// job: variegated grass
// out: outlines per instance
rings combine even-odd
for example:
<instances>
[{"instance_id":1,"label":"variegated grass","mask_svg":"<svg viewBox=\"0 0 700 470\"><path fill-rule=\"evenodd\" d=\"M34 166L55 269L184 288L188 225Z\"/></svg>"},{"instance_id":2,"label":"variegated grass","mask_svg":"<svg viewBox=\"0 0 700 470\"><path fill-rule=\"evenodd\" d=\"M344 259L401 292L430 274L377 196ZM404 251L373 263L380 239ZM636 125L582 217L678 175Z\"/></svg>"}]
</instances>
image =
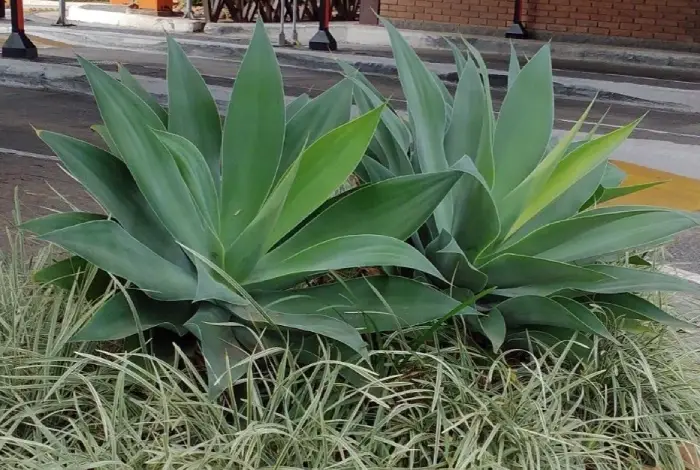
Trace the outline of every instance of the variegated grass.
<instances>
[{"instance_id":1,"label":"variegated grass","mask_svg":"<svg viewBox=\"0 0 700 470\"><path fill-rule=\"evenodd\" d=\"M183 469L332 468L627 469L656 464L663 469L684 468L678 445L698 443L700 432L700 363L696 354L673 333L660 329L643 334L617 333L619 347L605 340L596 340L596 360L574 365L554 349L538 357L514 349L495 357L473 347L459 318L450 322L416 351L406 342L422 332L407 331L377 338L369 363L351 364L341 362L333 348L321 346L317 362L301 366L286 349L263 351L249 361L247 378L230 387L222 400L214 402L207 396L200 369L181 350L174 365L144 355L115 353L111 344L74 344L67 341L94 308L77 290L67 293L33 284L29 272L45 263L50 253L44 250L27 262L20 238L14 238L13 248L0 259L0 460L7 469ZM352 386L342 378L349 369L364 378L365 386Z\"/></svg>"}]
</instances>

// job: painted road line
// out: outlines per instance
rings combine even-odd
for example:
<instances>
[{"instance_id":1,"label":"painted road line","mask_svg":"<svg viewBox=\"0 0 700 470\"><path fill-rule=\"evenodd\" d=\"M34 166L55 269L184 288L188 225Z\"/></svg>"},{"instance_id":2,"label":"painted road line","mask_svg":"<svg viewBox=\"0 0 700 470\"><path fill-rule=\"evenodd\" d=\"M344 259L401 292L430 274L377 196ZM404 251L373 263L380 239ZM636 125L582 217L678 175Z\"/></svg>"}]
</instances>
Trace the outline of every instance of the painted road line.
<instances>
[{"instance_id":1,"label":"painted road line","mask_svg":"<svg viewBox=\"0 0 700 470\"><path fill-rule=\"evenodd\" d=\"M35 153L12 149L4 148L0 147L0 155L8 155L20 157L32 158L46 160L59 161L59 159L55 156Z\"/></svg>"},{"instance_id":2,"label":"painted road line","mask_svg":"<svg viewBox=\"0 0 700 470\"><path fill-rule=\"evenodd\" d=\"M637 126L634 131L650 133L672 137L683 137L700 139L700 134L681 133ZM583 125L593 126L597 126L602 128L617 129L624 127L624 125L601 123L594 121L584 121ZM578 121L569 119L558 118L554 121L573 125L577 124Z\"/></svg>"},{"instance_id":3,"label":"painted road line","mask_svg":"<svg viewBox=\"0 0 700 470\"><path fill-rule=\"evenodd\" d=\"M38 35L30 34L31 41L39 48L60 47L71 47L71 45L66 43L44 38ZM0 35L0 40L3 44L7 39L8 35Z\"/></svg>"},{"instance_id":4,"label":"painted road line","mask_svg":"<svg viewBox=\"0 0 700 470\"><path fill-rule=\"evenodd\" d=\"M660 271L670 275L674 275L695 283L700 285L700 274L681 269L671 265L665 265L660 267Z\"/></svg>"}]
</instances>

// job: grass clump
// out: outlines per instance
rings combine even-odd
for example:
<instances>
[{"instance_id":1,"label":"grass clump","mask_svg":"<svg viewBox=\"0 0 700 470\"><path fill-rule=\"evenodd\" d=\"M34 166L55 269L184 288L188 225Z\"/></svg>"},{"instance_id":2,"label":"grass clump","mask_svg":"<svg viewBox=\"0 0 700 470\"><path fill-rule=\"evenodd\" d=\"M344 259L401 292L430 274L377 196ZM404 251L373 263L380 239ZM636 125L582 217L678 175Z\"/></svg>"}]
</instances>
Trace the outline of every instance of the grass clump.
<instances>
[{"instance_id":1,"label":"grass clump","mask_svg":"<svg viewBox=\"0 0 700 470\"><path fill-rule=\"evenodd\" d=\"M351 364L340 361L335 350L320 343L317 360L302 367L285 347L270 349L248 358L246 375L214 402L208 397L201 369L180 351L174 364L136 353L121 353L121 346L106 342L95 346L67 342L98 305L86 302L81 292L41 287L31 281L30 272L45 265L50 255L45 250L25 263L20 239L0 263L0 460L6 469L75 468L147 469L361 468L626 469L655 464L664 469L684 469L680 446L697 444L700 433L700 363L696 354L678 337L661 328L636 334L611 328L619 345L605 339L595 339L593 359L573 364L566 347L549 349L537 357L522 350L509 350L494 358L468 344L467 327L458 319L435 334L418 352L407 346L421 331L406 331L377 338L368 363ZM348 371L363 379L360 387L347 382Z\"/></svg>"}]
</instances>

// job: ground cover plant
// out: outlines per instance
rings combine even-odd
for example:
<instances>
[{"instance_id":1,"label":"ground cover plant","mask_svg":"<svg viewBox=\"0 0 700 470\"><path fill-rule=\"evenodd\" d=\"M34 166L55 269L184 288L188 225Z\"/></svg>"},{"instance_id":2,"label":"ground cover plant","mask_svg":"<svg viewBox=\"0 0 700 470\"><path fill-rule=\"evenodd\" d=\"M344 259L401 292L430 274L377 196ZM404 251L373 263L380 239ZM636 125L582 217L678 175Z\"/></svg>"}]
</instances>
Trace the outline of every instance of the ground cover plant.
<instances>
[{"instance_id":1,"label":"ground cover plant","mask_svg":"<svg viewBox=\"0 0 700 470\"><path fill-rule=\"evenodd\" d=\"M601 469L628 469L657 464L664 469L683 469L680 445L698 443L700 403L700 368L692 337L677 337L662 328L640 334L610 328L616 340L595 339L596 360L572 366L562 350L549 350L538 356L523 356L522 350L510 350L495 358L466 341L464 321L450 321L418 352L404 338L422 334L423 329L385 336L369 355L369 363L342 362L338 351L322 342L315 360L303 365L288 348L278 348L245 360L244 387L224 391L223 400L215 401L208 396L202 368L180 350L174 363L137 352L123 353L119 342L70 342L70 338L101 304L87 299L85 291L37 285L31 278L34 270L50 265L51 254L43 250L29 261L19 241L0 257L0 458L6 468L25 470L63 468L152 469L364 468ZM349 369L367 381L358 389L342 378ZM402 362L402 369L385 367Z\"/></svg>"}]
</instances>

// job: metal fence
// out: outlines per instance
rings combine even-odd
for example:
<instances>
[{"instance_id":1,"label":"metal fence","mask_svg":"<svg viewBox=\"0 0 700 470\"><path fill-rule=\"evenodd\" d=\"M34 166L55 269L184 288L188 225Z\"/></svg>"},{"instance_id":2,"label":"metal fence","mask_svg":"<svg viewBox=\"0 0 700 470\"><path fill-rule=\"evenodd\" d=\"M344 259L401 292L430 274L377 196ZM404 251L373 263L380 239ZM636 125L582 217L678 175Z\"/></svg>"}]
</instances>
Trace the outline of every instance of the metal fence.
<instances>
[{"instance_id":1,"label":"metal fence","mask_svg":"<svg viewBox=\"0 0 700 470\"><path fill-rule=\"evenodd\" d=\"M294 4L293 0L203 0L204 13L208 22L218 22L226 10L230 19L236 22L255 22L259 15L264 22L280 22L280 1L284 1L284 21L293 21ZM359 12L359 0L331 0L332 20L339 21L357 21ZM319 21L319 0L297 0L297 21Z\"/></svg>"}]
</instances>

